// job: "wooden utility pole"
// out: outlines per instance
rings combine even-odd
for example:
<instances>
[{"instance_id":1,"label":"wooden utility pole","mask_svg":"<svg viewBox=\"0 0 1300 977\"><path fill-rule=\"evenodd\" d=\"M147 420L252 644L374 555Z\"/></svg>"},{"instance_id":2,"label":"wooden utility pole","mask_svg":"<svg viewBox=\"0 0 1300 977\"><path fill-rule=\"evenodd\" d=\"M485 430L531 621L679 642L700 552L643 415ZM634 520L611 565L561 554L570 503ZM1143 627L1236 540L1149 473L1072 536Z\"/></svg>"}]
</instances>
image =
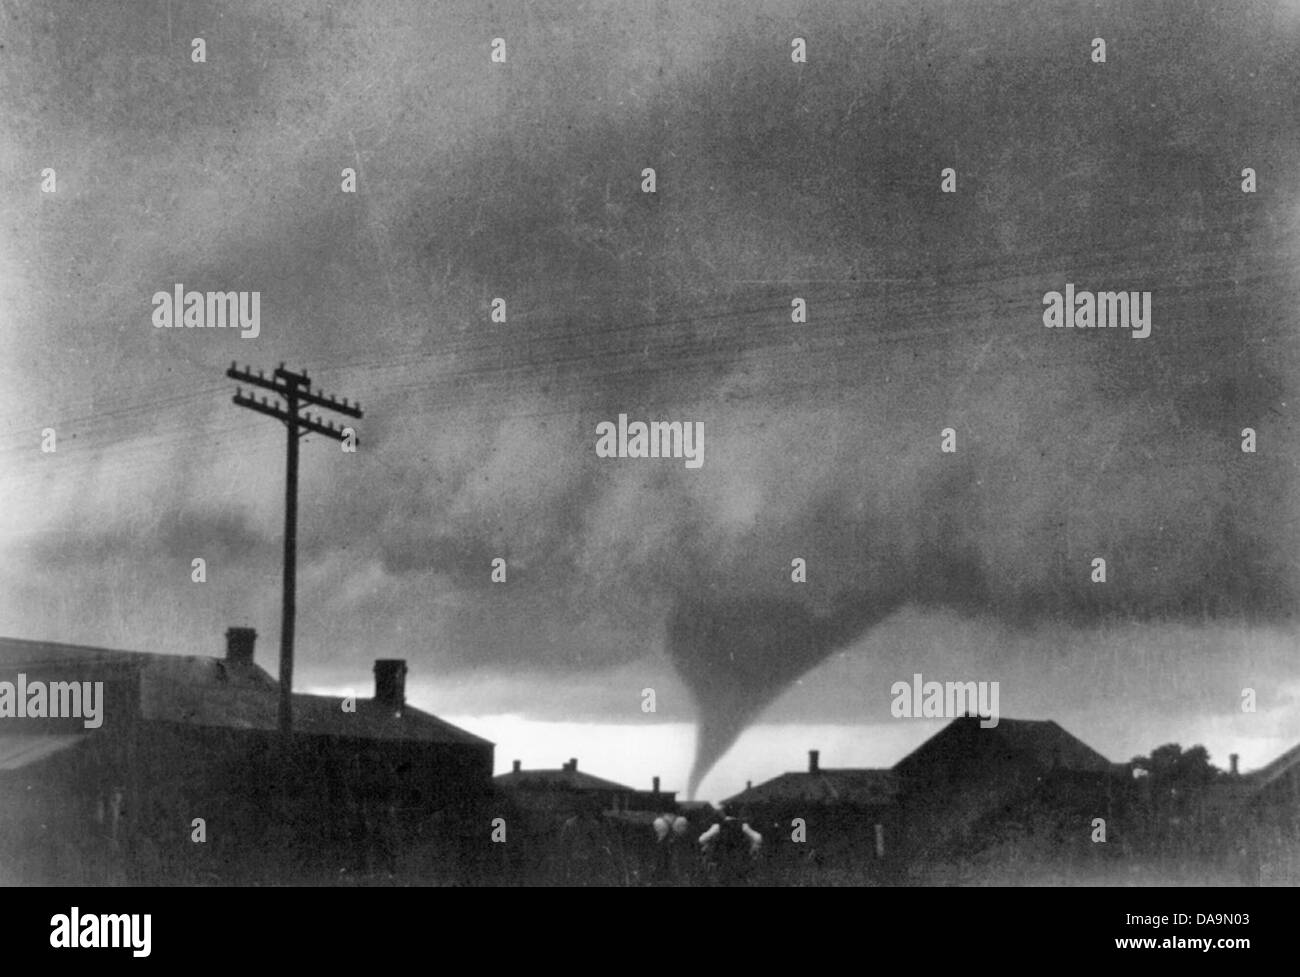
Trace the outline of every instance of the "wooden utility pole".
<instances>
[{"instance_id":1,"label":"wooden utility pole","mask_svg":"<svg viewBox=\"0 0 1300 977\"><path fill-rule=\"evenodd\" d=\"M287 431L287 454L280 666L279 729L287 737L292 728L292 694L296 577L296 542L298 463L298 439L309 433L317 433L356 446L356 432L322 423L319 414L312 417L299 413L301 406L307 404L323 407L359 419L364 415L357 404L324 396L321 391L311 392L308 374L288 372L282 362L269 379L259 371L255 376L247 365L242 373L233 362L226 376L271 391L285 400L285 405L245 397L238 386L233 400L235 404L270 416L285 423Z\"/></svg>"}]
</instances>

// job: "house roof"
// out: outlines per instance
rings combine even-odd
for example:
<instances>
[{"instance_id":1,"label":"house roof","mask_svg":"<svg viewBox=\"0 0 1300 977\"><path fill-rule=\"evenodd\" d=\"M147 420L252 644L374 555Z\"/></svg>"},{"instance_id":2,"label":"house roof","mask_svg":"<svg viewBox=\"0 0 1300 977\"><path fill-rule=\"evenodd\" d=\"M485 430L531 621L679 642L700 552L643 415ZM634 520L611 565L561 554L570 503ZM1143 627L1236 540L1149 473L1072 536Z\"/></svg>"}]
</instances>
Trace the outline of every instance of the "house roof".
<instances>
[{"instance_id":1,"label":"house roof","mask_svg":"<svg viewBox=\"0 0 1300 977\"><path fill-rule=\"evenodd\" d=\"M631 792L634 802L641 804L660 804L666 802L671 804L675 802L677 791L673 790L639 790L635 789Z\"/></svg>"},{"instance_id":2,"label":"house roof","mask_svg":"<svg viewBox=\"0 0 1300 977\"><path fill-rule=\"evenodd\" d=\"M494 778L494 782L502 787L529 790L606 791L636 793L634 788L594 776L578 770L566 767L561 769L541 769L513 771L498 775Z\"/></svg>"},{"instance_id":3,"label":"house roof","mask_svg":"<svg viewBox=\"0 0 1300 977\"><path fill-rule=\"evenodd\" d=\"M972 736L984 738L1006 752L1028 757L1043 768L1079 772L1114 772L1118 766L1051 720L1024 720L1000 718L997 726L986 728L980 726L978 717L969 716L956 719L901 760L893 768L895 772L906 775L929 761L941 758L952 760L965 756Z\"/></svg>"},{"instance_id":4,"label":"house roof","mask_svg":"<svg viewBox=\"0 0 1300 977\"><path fill-rule=\"evenodd\" d=\"M898 794L897 779L892 771L885 769L861 768L843 768L839 769L821 769L816 772L790 772L778 776L727 799L725 803L745 805L776 805L791 802L815 804L845 804L861 806L883 805L892 802Z\"/></svg>"},{"instance_id":5,"label":"house roof","mask_svg":"<svg viewBox=\"0 0 1300 977\"><path fill-rule=\"evenodd\" d=\"M41 761L55 754L74 747L89 738L87 734L55 735L36 734L38 735L0 735L0 771L14 771Z\"/></svg>"},{"instance_id":6,"label":"house roof","mask_svg":"<svg viewBox=\"0 0 1300 977\"><path fill-rule=\"evenodd\" d=\"M1259 769L1243 775L1240 779L1248 783L1256 790L1269 786L1300 764L1300 744L1280 755L1268 764Z\"/></svg>"},{"instance_id":7,"label":"house roof","mask_svg":"<svg viewBox=\"0 0 1300 977\"><path fill-rule=\"evenodd\" d=\"M255 663L240 664L221 658L128 651L0 637L0 669L65 667L82 675L125 673L139 676L139 715L144 720L251 730L278 729L279 683ZM432 742L491 745L488 741L407 704L397 711L373 699L356 698L354 712L343 711L344 698L295 693L292 698L295 734L367 739L392 739Z\"/></svg>"}]
</instances>

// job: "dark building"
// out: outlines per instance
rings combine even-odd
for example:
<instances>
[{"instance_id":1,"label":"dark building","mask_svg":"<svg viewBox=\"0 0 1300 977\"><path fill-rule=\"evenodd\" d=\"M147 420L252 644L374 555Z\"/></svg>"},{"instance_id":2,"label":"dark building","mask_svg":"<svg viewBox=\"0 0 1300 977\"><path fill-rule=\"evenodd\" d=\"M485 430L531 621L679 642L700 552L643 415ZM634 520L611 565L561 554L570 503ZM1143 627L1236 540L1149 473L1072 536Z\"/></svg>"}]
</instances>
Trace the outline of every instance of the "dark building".
<instances>
[{"instance_id":1,"label":"dark building","mask_svg":"<svg viewBox=\"0 0 1300 977\"><path fill-rule=\"evenodd\" d=\"M879 875L893 869L897 833L897 778L891 770L867 768L822 768L818 750L810 750L808 770L787 773L747 789L723 802L728 810L735 810L763 835L766 856L776 873L788 878L805 861L819 867L830 865L848 866Z\"/></svg>"},{"instance_id":2,"label":"dark building","mask_svg":"<svg viewBox=\"0 0 1300 977\"><path fill-rule=\"evenodd\" d=\"M659 776L653 776L651 789L647 791L634 790L628 799L626 811L635 812L645 812L657 815L666 812L675 812L679 809L676 800L676 791L662 791Z\"/></svg>"},{"instance_id":3,"label":"dark building","mask_svg":"<svg viewBox=\"0 0 1300 977\"><path fill-rule=\"evenodd\" d=\"M828 868L843 871L847 880L887 879L927 863L961 858L1010 841L1014 846L1029 838L1047 852L1061 853L1072 847L1087 852L1094 817L1112 821L1128 786L1128 768L1111 762L1051 721L1001 720L996 727L983 728L978 717L960 717L889 769L823 769L818 751L810 751L808 770L783 774L727 799L762 834L773 874L789 880L811 870L815 879L825 879Z\"/></svg>"},{"instance_id":4,"label":"dark building","mask_svg":"<svg viewBox=\"0 0 1300 977\"><path fill-rule=\"evenodd\" d=\"M578 770L578 759L572 758L559 769L523 769L520 761L516 760L510 772L496 776L494 782L498 789L506 793L523 809L540 812L571 813L585 809L616 812L638 809L637 802L643 799L646 793Z\"/></svg>"},{"instance_id":5,"label":"dark building","mask_svg":"<svg viewBox=\"0 0 1300 977\"><path fill-rule=\"evenodd\" d=\"M1300 885L1300 748L1298 744L1262 768L1243 774L1238 772L1236 754L1231 758L1231 771L1205 787L1198 809L1198 826L1212 838L1216 849L1236 870L1241 881L1249 884Z\"/></svg>"},{"instance_id":6,"label":"dark building","mask_svg":"<svg viewBox=\"0 0 1300 977\"><path fill-rule=\"evenodd\" d=\"M0 716L0 817L6 825L0 856L0 880L30 882L208 881L318 879L377 872L443 876L460 872L476 849L472 835L487 834L479 812L489 795L494 745L405 703L405 661L376 661L374 697L350 699L294 694L292 735L284 737L278 729L278 684L253 661L255 631L231 628L225 658L132 652L0 638L0 683L38 687L42 683L84 683L81 692L103 687L98 723L75 717ZM67 706L70 686L60 686Z\"/></svg>"},{"instance_id":7,"label":"dark building","mask_svg":"<svg viewBox=\"0 0 1300 977\"><path fill-rule=\"evenodd\" d=\"M1112 822L1114 807L1128 789L1128 767L1113 763L1052 721L1001 719L996 726L984 728L977 717L959 717L895 765L899 794L899 812L905 827L905 844L911 857L940 856L970 851L988 844L1029 840L1046 850L1086 849L1090 842L1089 828L1096 817Z\"/></svg>"},{"instance_id":8,"label":"dark building","mask_svg":"<svg viewBox=\"0 0 1300 977\"><path fill-rule=\"evenodd\" d=\"M1250 794L1247 806L1250 821L1255 832L1261 884L1300 885L1300 744L1249 776Z\"/></svg>"},{"instance_id":9,"label":"dark building","mask_svg":"<svg viewBox=\"0 0 1300 977\"><path fill-rule=\"evenodd\" d=\"M504 819L513 826L510 871L518 878L530 881L548 881L569 884L634 884L646 877L653 855L653 820L658 814L676 810L675 792L660 790L658 776L653 779L651 791L642 791L580 771L575 757L556 769L523 769L520 761L514 761L511 771L494 777Z\"/></svg>"}]
</instances>

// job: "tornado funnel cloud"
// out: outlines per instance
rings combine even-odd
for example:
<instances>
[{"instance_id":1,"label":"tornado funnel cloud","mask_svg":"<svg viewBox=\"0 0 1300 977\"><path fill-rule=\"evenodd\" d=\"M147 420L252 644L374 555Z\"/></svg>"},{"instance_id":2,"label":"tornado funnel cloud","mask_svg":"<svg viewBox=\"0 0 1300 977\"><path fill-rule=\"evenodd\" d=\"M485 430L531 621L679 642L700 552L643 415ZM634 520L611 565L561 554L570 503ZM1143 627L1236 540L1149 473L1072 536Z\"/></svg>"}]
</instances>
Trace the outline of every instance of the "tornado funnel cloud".
<instances>
[{"instance_id":1,"label":"tornado funnel cloud","mask_svg":"<svg viewBox=\"0 0 1300 977\"><path fill-rule=\"evenodd\" d=\"M672 612L668 635L668 648L671 661L694 694L699 715L695 756L688 784L688 796L693 798L704 776L728 750L751 721L800 675L880 621L893 610L897 602L888 598L854 598L832 613L819 616L795 601L756 598L710 599L681 598Z\"/></svg>"}]
</instances>

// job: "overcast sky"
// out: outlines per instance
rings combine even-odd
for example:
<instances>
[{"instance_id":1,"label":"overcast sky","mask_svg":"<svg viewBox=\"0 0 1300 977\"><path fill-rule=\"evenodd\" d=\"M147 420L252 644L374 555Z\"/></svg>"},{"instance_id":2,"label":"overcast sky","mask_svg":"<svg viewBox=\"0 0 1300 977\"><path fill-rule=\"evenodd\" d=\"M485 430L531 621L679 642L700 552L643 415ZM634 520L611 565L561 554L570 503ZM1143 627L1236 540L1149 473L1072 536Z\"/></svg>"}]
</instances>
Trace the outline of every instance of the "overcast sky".
<instances>
[{"instance_id":1,"label":"overcast sky","mask_svg":"<svg viewBox=\"0 0 1300 977\"><path fill-rule=\"evenodd\" d=\"M1300 11L1294 3L842 3L527 3L31 3L0 8L0 342L0 634L145 650L220 654L226 626L256 626L261 664L277 670L285 434L276 423L230 404L229 362L269 370L282 361L366 409L356 455L319 436L303 442L299 542L297 680L301 689L369 689L372 658L409 658L412 699L498 741L498 766L608 755L600 774L638 782L720 764L704 795L802 764L820 740L826 765L891 764L933 726L890 718L891 684L912 678L999 681L1004 715L1056 719L1116 761L1174 739L1261 764L1300 739L1295 388L1300 208ZM1042 295L1065 287L1152 292L1152 335L1043 329ZM186 289L260 291L261 333L153 328L151 295ZM703 423L705 461L596 458L596 425L618 417ZM791 323L791 298L807 300L808 323ZM791 63L793 37L807 39L808 63ZM358 193L340 193L343 167L356 169ZM507 323L489 321L492 298L507 300ZM957 193L939 192L943 168L956 169ZM207 583L190 582L193 558L207 560ZM1258 451L1241 452L1242 428L1257 430ZM506 63L489 60L493 37L506 39ZM807 583L790 581L794 557L807 560ZM1242 193L1242 168L1257 171L1258 192ZM1090 580L1095 556L1107 559L1107 583ZM506 584L489 579L495 557L508 561ZM1106 63L1090 60L1094 36L1107 40ZM643 168L656 169L657 193L641 192ZM1257 712L1240 711L1245 687L1257 690ZM958 451L938 450L949 426Z\"/></svg>"}]
</instances>

